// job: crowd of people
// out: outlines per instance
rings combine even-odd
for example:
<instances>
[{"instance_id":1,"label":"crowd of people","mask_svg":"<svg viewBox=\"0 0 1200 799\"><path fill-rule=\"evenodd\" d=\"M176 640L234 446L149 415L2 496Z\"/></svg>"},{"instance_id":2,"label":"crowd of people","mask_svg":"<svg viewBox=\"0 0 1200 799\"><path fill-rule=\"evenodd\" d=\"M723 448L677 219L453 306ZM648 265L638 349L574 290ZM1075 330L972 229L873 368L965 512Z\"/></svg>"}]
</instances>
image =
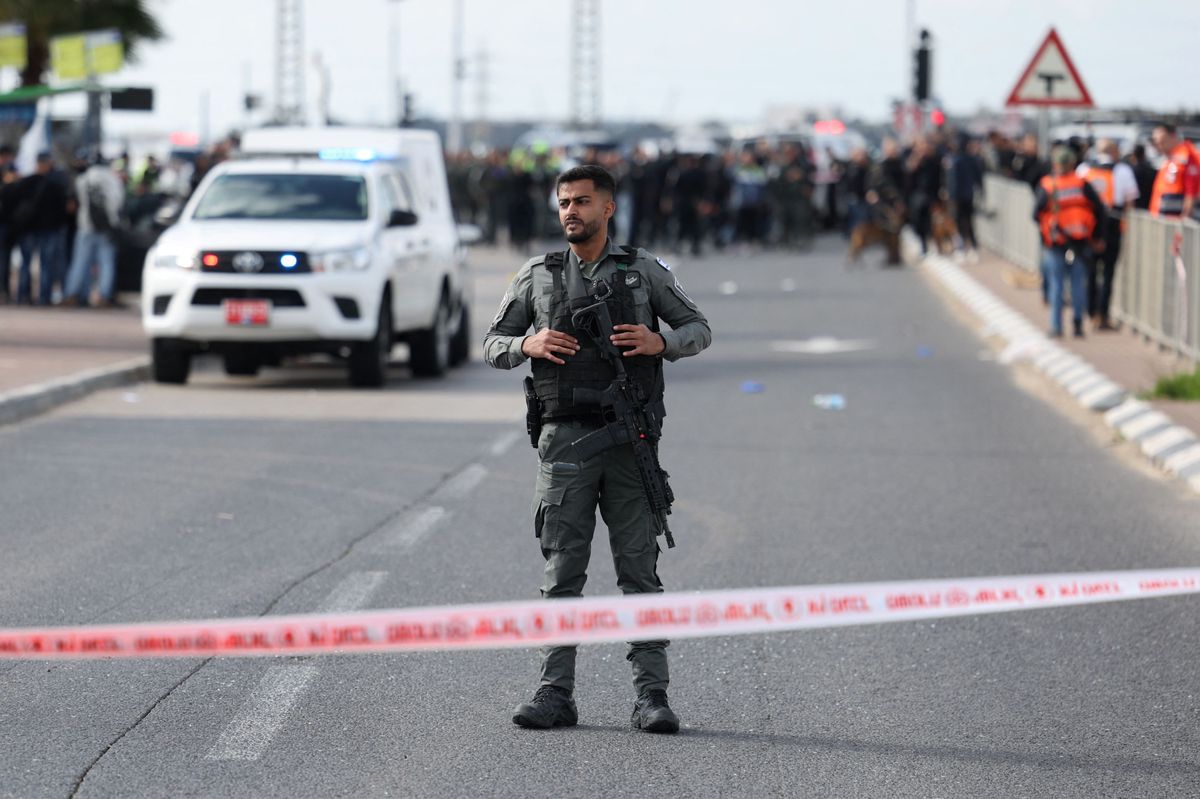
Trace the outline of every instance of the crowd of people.
<instances>
[{"instance_id":1,"label":"crowd of people","mask_svg":"<svg viewBox=\"0 0 1200 799\"><path fill-rule=\"evenodd\" d=\"M968 252L974 253L973 199L982 186L984 141L937 131L904 147L894 140L884 139L877 159L860 147L843 159L829 149L818 158L807 142L762 139L711 152L653 152L640 146L627 155L616 149L590 149L573 157L562 151L492 151L480 159L464 153L450 158L448 165L452 198L459 221L478 225L487 244L506 242L518 250L528 250L535 241L557 235L552 188L556 175L578 162L601 164L617 178L618 212L611 227L615 238L624 242L699 255L709 249L721 250L731 245L801 249L809 247L816 233L827 228L848 232L865 220L875 220L892 232L909 222L925 241L941 207L954 208ZM898 251L888 259L898 263Z\"/></svg>"},{"instance_id":2,"label":"crowd of people","mask_svg":"<svg viewBox=\"0 0 1200 799\"><path fill-rule=\"evenodd\" d=\"M1090 317L1095 330L1112 330L1109 306L1129 208L1142 208L1159 217L1200 219L1200 151L1171 124L1159 124L1152 131L1152 145L1164 159L1157 171L1146 162L1144 149L1139 146L1123 160L1116 141L1102 139L1089 146L1077 141L1059 142L1052 152L1048 167L1036 158L1036 150L1027 147L1019 176L1035 189L1033 221L1038 225L1042 239L1041 264L1043 299L1050 309L1050 336L1063 336L1062 313L1069 284L1074 337L1084 336L1084 319Z\"/></svg>"},{"instance_id":3,"label":"crowd of people","mask_svg":"<svg viewBox=\"0 0 1200 799\"><path fill-rule=\"evenodd\" d=\"M598 163L616 177L618 212L611 226L617 239L647 247L666 247L699 255L709 248L723 249L733 244L802 248L809 244L823 222L818 212L814 163L800 142L771 146L765 144L748 149L719 152L654 152L638 147L627 156L614 149L591 149L572 157L561 151L494 151L480 159L465 154L450 158L448 165L452 198L459 221L479 225L486 244L505 243L526 251L534 241L558 235L553 189L557 175L577 163Z\"/></svg>"},{"instance_id":4,"label":"crowd of people","mask_svg":"<svg viewBox=\"0 0 1200 799\"><path fill-rule=\"evenodd\" d=\"M193 163L164 164L152 154L135 163L126 155L109 161L93 151L82 151L64 165L50 151L38 153L34 170L20 175L13 146L0 145L0 304L76 307L118 307L117 262L119 244L133 231L146 231L149 239L156 235L154 215L166 200L184 200L214 164L232 155L237 142L226 140L198 155Z\"/></svg>"}]
</instances>

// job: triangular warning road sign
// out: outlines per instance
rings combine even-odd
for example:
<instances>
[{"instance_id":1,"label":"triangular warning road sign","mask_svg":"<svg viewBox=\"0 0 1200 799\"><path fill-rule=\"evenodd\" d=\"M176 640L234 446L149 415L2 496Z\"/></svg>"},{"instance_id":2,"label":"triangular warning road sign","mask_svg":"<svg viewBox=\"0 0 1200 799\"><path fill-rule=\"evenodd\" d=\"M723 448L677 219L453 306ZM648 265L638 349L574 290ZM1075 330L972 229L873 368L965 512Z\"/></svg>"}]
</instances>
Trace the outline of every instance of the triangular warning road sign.
<instances>
[{"instance_id":1,"label":"triangular warning road sign","mask_svg":"<svg viewBox=\"0 0 1200 799\"><path fill-rule=\"evenodd\" d=\"M1094 107L1092 98L1073 64L1055 30L1052 28L1017 82L1006 103L1007 106L1025 105L1077 107Z\"/></svg>"}]
</instances>

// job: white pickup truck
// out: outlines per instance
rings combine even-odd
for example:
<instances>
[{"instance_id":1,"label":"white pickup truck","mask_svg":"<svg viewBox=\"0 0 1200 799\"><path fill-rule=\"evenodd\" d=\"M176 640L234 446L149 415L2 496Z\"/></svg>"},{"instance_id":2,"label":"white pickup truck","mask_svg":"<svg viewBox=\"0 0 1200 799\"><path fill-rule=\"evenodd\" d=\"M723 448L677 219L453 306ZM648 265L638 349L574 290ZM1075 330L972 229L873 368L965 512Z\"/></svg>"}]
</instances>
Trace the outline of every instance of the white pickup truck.
<instances>
[{"instance_id":1,"label":"white pickup truck","mask_svg":"<svg viewBox=\"0 0 1200 799\"><path fill-rule=\"evenodd\" d=\"M383 386L393 343L407 342L413 374L436 377L468 359L470 348L470 290L464 246L453 218L440 142L434 132L410 130L268 128L246 132L238 158L219 164L203 179L175 222L148 252L143 271L142 324L152 343L153 379L166 383L186 383L193 354L210 352L222 355L227 374L248 376L288 355L322 352L346 358L353 386Z\"/></svg>"}]
</instances>

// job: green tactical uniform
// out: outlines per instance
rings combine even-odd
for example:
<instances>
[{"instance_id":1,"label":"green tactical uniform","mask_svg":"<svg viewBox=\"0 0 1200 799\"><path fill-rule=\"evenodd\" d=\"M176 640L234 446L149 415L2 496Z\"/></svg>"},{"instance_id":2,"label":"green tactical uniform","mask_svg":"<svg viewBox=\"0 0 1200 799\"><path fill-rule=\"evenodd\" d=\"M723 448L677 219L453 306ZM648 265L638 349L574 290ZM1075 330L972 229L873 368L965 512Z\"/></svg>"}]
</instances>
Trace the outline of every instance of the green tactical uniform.
<instances>
[{"instance_id":1,"label":"green tactical uniform","mask_svg":"<svg viewBox=\"0 0 1200 799\"><path fill-rule=\"evenodd\" d=\"M603 424L598 418L550 418L544 422L538 443L539 466L533 503L534 525L546 564L541 595L547 598L580 597L586 580L597 506L607 526L619 586L624 594L663 591L657 575L657 526L648 509L630 444L611 448L584 462L576 459L570 444ZM632 257L610 240L600 261L584 265L571 250L562 270L561 282L570 298L587 297L591 280L620 281L631 288L634 319L620 320L656 328L659 318L671 326L659 332L667 346L660 357L670 361L697 354L709 345L712 336L707 321L665 263L640 248ZM520 350L530 326L537 332L549 326L554 311L561 311L554 296L554 278L542 255L527 262L515 275L484 341L484 359L495 368L512 369L529 359ZM630 642L629 655L638 692L668 688L667 641ZM544 647L541 683L573 691L576 646Z\"/></svg>"}]
</instances>

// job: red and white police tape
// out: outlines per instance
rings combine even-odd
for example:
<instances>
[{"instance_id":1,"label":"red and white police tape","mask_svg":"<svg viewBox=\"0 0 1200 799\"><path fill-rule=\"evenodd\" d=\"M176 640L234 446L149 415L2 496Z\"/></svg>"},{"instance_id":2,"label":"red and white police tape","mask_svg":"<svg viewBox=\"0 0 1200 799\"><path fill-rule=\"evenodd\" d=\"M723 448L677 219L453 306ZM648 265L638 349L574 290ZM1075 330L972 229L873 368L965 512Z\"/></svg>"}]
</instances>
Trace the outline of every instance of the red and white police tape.
<instances>
[{"instance_id":1,"label":"red and white police tape","mask_svg":"<svg viewBox=\"0 0 1200 799\"><path fill-rule=\"evenodd\" d=\"M0 659L52 659L345 654L356 652L476 649L637 640L673 639L795 630L948 617L1200 593L1200 569L1155 570L844 584L495 603L407 609L216 620L0 630Z\"/></svg>"}]
</instances>

